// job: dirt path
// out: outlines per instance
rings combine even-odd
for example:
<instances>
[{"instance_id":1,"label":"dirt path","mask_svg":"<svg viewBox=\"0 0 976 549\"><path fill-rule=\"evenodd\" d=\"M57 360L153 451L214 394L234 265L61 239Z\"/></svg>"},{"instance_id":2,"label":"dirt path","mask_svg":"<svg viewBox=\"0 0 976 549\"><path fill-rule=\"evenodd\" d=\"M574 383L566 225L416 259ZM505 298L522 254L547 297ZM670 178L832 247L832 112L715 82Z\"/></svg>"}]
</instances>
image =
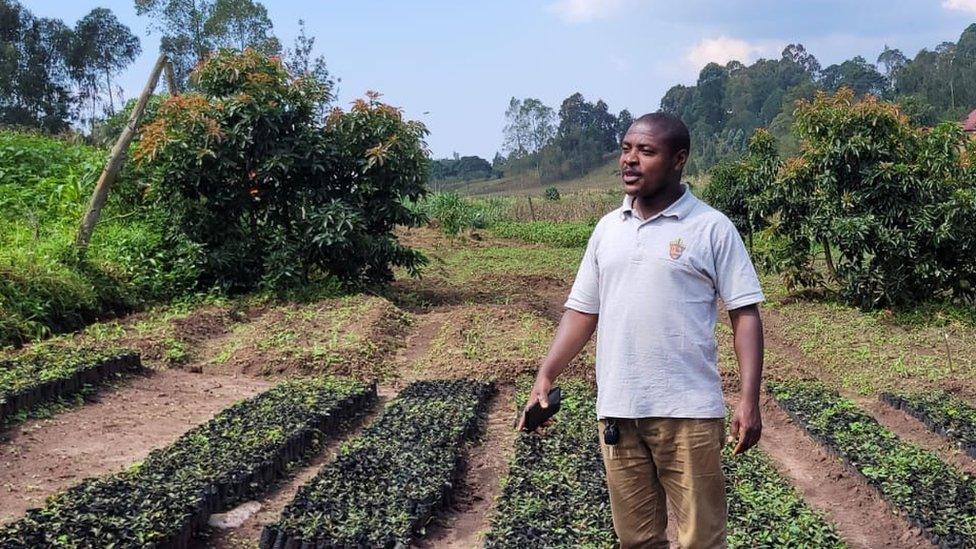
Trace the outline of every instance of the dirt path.
<instances>
[{"instance_id":1,"label":"dirt path","mask_svg":"<svg viewBox=\"0 0 976 549\"><path fill-rule=\"evenodd\" d=\"M514 391L511 386L502 386L491 402L484 435L479 443L467 449L465 459L466 466L461 483L449 508L442 512L428 528L426 537L417 544L421 548L437 548L465 549L483 546L482 534L489 528L490 513L501 487L500 482L507 473L508 464L513 454L515 435L512 416Z\"/></svg>"},{"instance_id":2,"label":"dirt path","mask_svg":"<svg viewBox=\"0 0 976 549\"><path fill-rule=\"evenodd\" d=\"M896 409L882 402L878 399L850 396L859 406L867 411L885 427L892 431L901 439L933 452L945 462L955 466L964 472L976 477L976 462L957 447L954 443L930 430L925 424L901 410Z\"/></svg>"},{"instance_id":3,"label":"dirt path","mask_svg":"<svg viewBox=\"0 0 976 549\"><path fill-rule=\"evenodd\" d=\"M40 506L46 497L74 485L83 478L116 472L142 459L153 449L167 445L188 429L211 418L214 414L235 402L252 396L272 385L270 381L244 377L206 376L178 370L150 370L143 374L135 375L114 388L100 391L96 401L44 420L32 420L0 434L0 524L21 517L28 508Z\"/></svg>"},{"instance_id":4,"label":"dirt path","mask_svg":"<svg viewBox=\"0 0 976 549\"><path fill-rule=\"evenodd\" d=\"M898 547L903 548L933 547L934 546L904 519L894 514L878 493L863 480L846 469L843 464L801 430L770 397L763 396L763 431L760 447L771 456L777 469L791 480L811 507L824 513L835 526L843 540L852 548Z\"/></svg>"},{"instance_id":5,"label":"dirt path","mask_svg":"<svg viewBox=\"0 0 976 549\"><path fill-rule=\"evenodd\" d=\"M251 547L258 547L261 534L265 526L278 520L284 507L292 501L299 488L315 477L323 466L335 459L339 447L345 442L359 435L365 427L374 421L388 402L396 396L396 391L382 386L379 390L379 401L373 411L362 419L356 426L345 435L329 442L307 464L296 470L292 476L281 481L263 497L258 500L243 503L233 510L222 515L229 515L235 512L242 513L246 518L236 526L228 528L212 528L198 535L191 544L191 548L198 549L209 547L224 549Z\"/></svg>"}]
</instances>

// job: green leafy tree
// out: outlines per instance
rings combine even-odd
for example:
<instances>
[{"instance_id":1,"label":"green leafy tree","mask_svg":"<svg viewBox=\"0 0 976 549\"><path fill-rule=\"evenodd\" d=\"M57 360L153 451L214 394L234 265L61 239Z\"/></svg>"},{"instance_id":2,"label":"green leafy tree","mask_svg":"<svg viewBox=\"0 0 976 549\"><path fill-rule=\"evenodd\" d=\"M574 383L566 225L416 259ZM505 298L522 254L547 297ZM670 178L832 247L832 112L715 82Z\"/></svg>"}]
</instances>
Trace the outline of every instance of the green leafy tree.
<instances>
[{"instance_id":1,"label":"green leafy tree","mask_svg":"<svg viewBox=\"0 0 976 549\"><path fill-rule=\"evenodd\" d=\"M266 54L278 53L281 45L272 33L272 24L263 5L253 0L134 0L137 14L150 17L150 27L162 33L159 46L172 60L177 78L181 83L185 83L193 67L212 52L221 47L232 47L238 49L251 48Z\"/></svg>"},{"instance_id":2,"label":"green leafy tree","mask_svg":"<svg viewBox=\"0 0 976 549\"><path fill-rule=\"evenodd\" d=\"M131 64L141 52L140 40L128 28L120 22L110 10L103 8L95 8L75 24L69 60L71 75L78 85L79 92L78 99L89 105L89 121L92 132L99 117L98 105L103 95L108 97L108 114L114 114L115 110L112 85L112 77Z\"/></svg>"},{"instance_id":3,"label":"green leafy tree","mask_svg":"<svg viewBox=\"0 0 976 549\"><path fill-rule=\"evenodd\" d=\"M633 123L634 119L629 110L624 109L618 114L617 121L617 126L618 130L617 134L618 142L622 142L623 138L627 131Z\"/></svg>"},{"instance_id":4,"label":"green leafy tree","mask_svg":"<svg viewBox=\"0 0 976 549\"><path fill-rule=\"evenodd\" d=\"M276 288L304 283L325 272L348 282L382 282L392 278L391 266L402 266L415 273L424 261L420 254L399 244L391 232L395 225L417 225L423 218L405 206L425 195L428 163L423 124L404 120L400 111L378 101L379 93L356 102L349 113L334 109L323 126L316 119L317 104L327 99L316 81L289 73L280 60L249 49L239 53L223 49L208 59L193 76L200 91L170 98L162 103L155 121L144 129L135 158L158 173L153 191L175 216L174 229L204 250L200 284L244 291L259 285Z\"/></svg>"},{"instance_id":5,"label":"green leafy tree","mask_svg":"<svg viewBox=\"0 0 976 549\"><path fill-rule=\"evenodd\" d=\"M334 97L334 91L338 81L332 75L328 69L324 56L319 55L313 57L313 53L316 37L307 35L304 21L299 19L299 32L291 49L287 50L284 58L286 66L291 73L313 78L323 90L329 94L330 98ZM332 102L328 100L321 104L324 112L324 108Z\"/></svg>"},{"instance_id":6,"label":"green leafy tree","mask_svg":"<svg viewBox=\"0 0 976 549\"><path fill-rule=\"evenodd\" d=\"M52 132L62 131L68 127L75 100L71 92L68 58L72 40L72 30L59 20L35 17L16 0L0 0L0 36L2 40L0 47L0 65L3 69L0 75L0 123L33 127Z\"/></svg>"},{"instance_id":7,"label":"green leafy tree","mask_svg":"<svg viewBox=\"0 0 976 549\"><path fill-rule=\"evenodd\" d=\"M775 212L774 230L783 240L779 264L791 286L811 286L821 283L814 259L818 249L825 255L828 276L839 285L842 298L866 308L913 303L932 298L958 297L972 300L976 257L971 241L976 210L976 192L972 164L976 147L957 124L944 124L927 133L914 128L895 104L880 101L870 95L859 101L853 91L845 87L832 96L820 91L813 101L799 104L794 129L804 142L800 156L787 160L769 194L768 212Z\"/></svg>"},{"instance_id":8,"label":"green leafy tree","mask_svg":"<svg viewBox=\"0 0 976 549\"><path fill-rule=\"evenodd\" d=\"M216 0L209 17L204 25L204 33L210 37L214 48L231 48L240 50L251 48L267 55L277 54L281 49L280 41L273 35L273 25L263 5L252 0Z\"/></svg>"}]
</instances>

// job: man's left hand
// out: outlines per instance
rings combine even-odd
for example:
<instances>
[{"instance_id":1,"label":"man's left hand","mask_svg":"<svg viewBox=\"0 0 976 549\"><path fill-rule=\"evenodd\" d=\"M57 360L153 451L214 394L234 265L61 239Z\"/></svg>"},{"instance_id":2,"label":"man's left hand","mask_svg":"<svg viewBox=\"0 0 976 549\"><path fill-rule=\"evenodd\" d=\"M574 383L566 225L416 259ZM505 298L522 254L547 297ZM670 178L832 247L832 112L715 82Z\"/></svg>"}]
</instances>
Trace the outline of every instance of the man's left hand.
<instances>
[{"instance_id":1,"label":"man's left hand","mask_svg":"<svg viewBox=\"0 0 976 549\"><path fill-rule=\"evenodd\" d=\"M758 402L740 402L739 406L736 407L730 429L729 443L735 442L736 445L733 451L733 455L737 455L747 450L757 444L761 436L762 426L759 404Z\"/></svg>"}]
</instances>

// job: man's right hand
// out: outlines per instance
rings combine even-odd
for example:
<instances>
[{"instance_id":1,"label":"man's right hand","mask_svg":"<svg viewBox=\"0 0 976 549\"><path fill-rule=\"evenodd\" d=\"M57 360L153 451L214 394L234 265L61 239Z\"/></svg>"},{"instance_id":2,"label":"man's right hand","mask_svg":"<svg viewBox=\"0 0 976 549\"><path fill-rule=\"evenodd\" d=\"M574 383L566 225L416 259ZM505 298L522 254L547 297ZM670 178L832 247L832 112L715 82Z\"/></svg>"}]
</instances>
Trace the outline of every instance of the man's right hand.
<instances>
[{"instance_id":1,"label":"man's right hand","mask_svg":"<svg viewBox=\"0 0 976 549\"><path fill-rule=\"evenodd\" d=\"M527 404L520 415L516 426L516 430L521 431L524 427L526 412L538 401L543 409L549 407L548 399L548 395L552 387L552 383L545 375L538 375L530 392ZM550 420L543 424L544 425L548 424Z\"/></svg>"}]
</instances>

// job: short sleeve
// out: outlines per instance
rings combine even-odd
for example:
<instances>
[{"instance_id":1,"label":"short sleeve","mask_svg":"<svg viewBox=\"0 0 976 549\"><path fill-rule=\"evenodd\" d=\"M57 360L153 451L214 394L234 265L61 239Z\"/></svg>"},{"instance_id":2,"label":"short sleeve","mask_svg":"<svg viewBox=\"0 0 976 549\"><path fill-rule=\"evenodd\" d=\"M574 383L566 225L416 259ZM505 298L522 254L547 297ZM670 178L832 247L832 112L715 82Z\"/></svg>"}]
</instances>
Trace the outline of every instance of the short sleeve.
<instances>
[{"instance_id":1,"label":"short sleeve","mask_svg":"<svg viewBox=\"0 0 976 549\"><path fill-rule=\"evenodd\" d=\"M762 292L757 274L748 252L737 229L727 218L723 218L714 234L713 250L715 265L715 280L716 290L728 311L764 301L764 296Z\"/></svg>"},{"instance_id":2,"label":"short sleeve","mask_svg":"<svg viewBox=\"0 0 976 549\"><path fill-rule=\"evenodd\" d=\"M595 229L589 240L573 285L564 307L588 314L598 314L600 307L599 278L599 270L596 257L597 237L598 229Z\"/></svg>"}]
</instances>

